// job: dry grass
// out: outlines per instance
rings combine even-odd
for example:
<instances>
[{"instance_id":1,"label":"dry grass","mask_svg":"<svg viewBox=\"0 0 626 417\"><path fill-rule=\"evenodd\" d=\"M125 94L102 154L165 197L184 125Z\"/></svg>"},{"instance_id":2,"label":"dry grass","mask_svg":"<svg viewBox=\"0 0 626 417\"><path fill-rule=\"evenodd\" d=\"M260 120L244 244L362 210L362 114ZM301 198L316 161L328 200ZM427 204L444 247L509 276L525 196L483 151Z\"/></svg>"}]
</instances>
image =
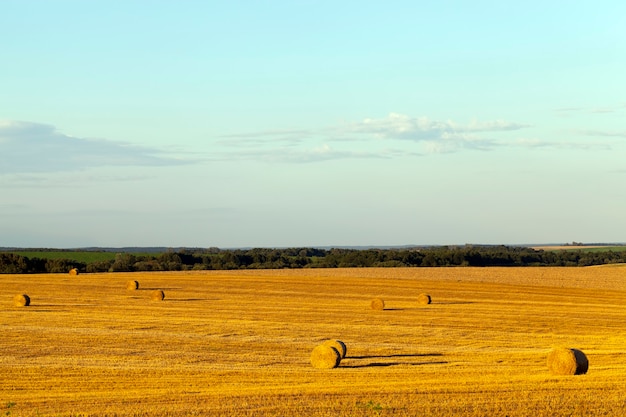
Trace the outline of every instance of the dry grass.
<instances>
[{"instance_id":1,"label":"dry grass","mask_svg":"<svg viewBox=\"0 0 626 417\"><path fill-rule=\"evenodd\" d=\"M624 408L623 380L626 369L626 267L595 267L589 268L465 268L162 272L154 273L81 274L80 283L65 274L43 275L0 275L0 287L6 295L28 293L36 302L26 309L12 307L11 296L0 299L0 415L10 411L15 416L236 416L459 416L622 416ZM585 352L591 365L588 374L572 377L552 375L545 363L552 346L574 346ZM345 342L350 350L337 368L327 372L311 367L311 349L331 336ZM382 315L362 306L375 293L392 305ZM426 287L436 301L427 308L415 305L415 296ZM158 287L168 293L168 302L155 303L143 295ZM125 291L125 282L136 279L147 287L137 292ZM1 408L14 403L10 410Z\"/></svg>"}]
</instances>

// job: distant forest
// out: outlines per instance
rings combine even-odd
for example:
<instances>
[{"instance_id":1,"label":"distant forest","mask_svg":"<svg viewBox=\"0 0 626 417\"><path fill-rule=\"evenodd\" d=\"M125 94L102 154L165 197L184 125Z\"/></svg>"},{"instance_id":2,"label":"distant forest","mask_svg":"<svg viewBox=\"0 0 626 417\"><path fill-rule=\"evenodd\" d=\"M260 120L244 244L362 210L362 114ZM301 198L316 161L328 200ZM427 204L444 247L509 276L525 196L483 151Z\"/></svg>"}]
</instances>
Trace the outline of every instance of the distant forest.
<instances>
[{"instance_id":1,"label":"distant forest","mask_svg":"<svg viewBox=\"0 0 626 417\"><path fill-rule=\"evenodd\" d=\"M28 256L10 251L0 252L0 273L16 274L25 273L66 273L74 268L83 273L110 272L205 270L315 268L380 267L437 267L470 266L486 267L493 266L585 266L618 263L626 263L626 249L620 248L595 251L575 250L537 250L525 247L466 245L418 248L388 249L326 249L304 248L270 249L259 248L249 249L223 250L218 248L169 250L161 253L103 253L94 260L94 251L71 251L66 259L60 250L55 251L53 256L46 256L51 250Z\"/></svg>"}]
</instances>

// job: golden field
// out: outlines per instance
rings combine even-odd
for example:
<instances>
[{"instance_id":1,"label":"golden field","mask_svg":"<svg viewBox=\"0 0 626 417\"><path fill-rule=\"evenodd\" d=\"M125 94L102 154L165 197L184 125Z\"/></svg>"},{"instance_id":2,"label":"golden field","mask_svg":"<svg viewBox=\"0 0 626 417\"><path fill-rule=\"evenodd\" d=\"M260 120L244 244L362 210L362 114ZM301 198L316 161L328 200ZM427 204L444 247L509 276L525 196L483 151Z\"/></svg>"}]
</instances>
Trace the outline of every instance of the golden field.
<instances>
[{"instance_id":1,"label":"golden field","mask_svg":"<svg viewBox=\"0 0 626 417\"><path fill-rule=\"evenodd\" d=\"M626 413L626 265L579 268L457 268L329 269L92 274L0 275L0 415L21 416L410 416L614 416ZM589 361L589 372L583 376L551 376L545 358L557 345L583 350ZM329 338L344 341L348 353L336 369L315 369L310 364L311 350ZM13 296L26 293L32 301L26 308L13 305ZM379 312L369 307L375 297L383 298L386 308ZM421 305L415 301L421 292L431 295L433 304ZM163 301L152 300L150 294L158 288L166 293ZM139 290L126 290L128 280L138 280Z\"/></svg>"}]
</instances>

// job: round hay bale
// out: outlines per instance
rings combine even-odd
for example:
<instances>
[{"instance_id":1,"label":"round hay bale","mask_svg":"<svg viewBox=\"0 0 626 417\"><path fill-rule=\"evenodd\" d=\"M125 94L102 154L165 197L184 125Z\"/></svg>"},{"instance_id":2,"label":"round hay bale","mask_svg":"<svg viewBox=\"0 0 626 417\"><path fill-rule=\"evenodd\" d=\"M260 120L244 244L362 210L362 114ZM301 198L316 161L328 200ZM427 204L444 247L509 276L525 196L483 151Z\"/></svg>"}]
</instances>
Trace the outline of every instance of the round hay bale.
<instances>
[{"instance_id":1,"label":"round hay bale","mask_svg":"<svg viewBox=\"0 0 626 417\"><path fill-rule=\"evenodd\" d=\"M19 294L15 296L14 295L13 302L14 300L14 305L19 307L28 306L30 305L30 301L31 301L29 296L25 294Z\"/></svg>"},{"instance_id":2,"label":"round hay bale","mask_svg":"<svg viewBox=\"0 0 626 417\"><path fill-rule=\"evenodd\" d=\"M151 300L157 301L161 301L164 300L165 296L164 292L161 290L155 290L151 292Z\"/></svg>"},{"instance_id":3,"label":"round hay bale","mask_svg":"<svg viewBox=\"0 0 626 417\"><path fill-rule=\"evenodd\" d=\"M139 284L138 281L134 280L133 280L126 282L126 289L129 290L136 290L139 288Z\"/></svg>"},{"instance_id":4,"label":"round hay bale","mask_svg":"<svg viewBox=\"0 0 626 417\"><path fill-rule=\"evenodd\" d=\"M420 305L426 305L431 304L432 300L430 295L425 293L422 293L418 295L417 299L417 303Z\"/></svg>"},{"instance_id":5,"label":"round hay bale","mask_svg":"<svg viewBox=\"0 0 626 417\"><path fill-rule=\"evenodd\" d=\"M77 268L73 268L69 270L69 275L75 276L79 274L79 270Z\"/></svg>"},{"instance_id":6,"label":"round hay bale","mask_svg":"<svg viewBox=\"0 0 626 417\"><path fill-rule=\"evenodd\" d=\"M323 369L330 369L338 367L340 363L341 359L341 355L335 347L330 346L322 344L315 347L311 354L311 363L314 368Z\"/></svg>"},{"instance_id":7,"label":"round hay bale","mask_svg":"<svg viewBox=\"0 0 626 417\"><path fill-rule=\"evenodd\" d=\"M589 363L585 354L581 350L570 348L554 348L549 354L547 358L547 366L551 373L557 375L578 375L585 374L588 370Z\"/></svg>"},{"instance_id":8,"label":"round hay bale","mask_svg":"<svg viewBox=\"0 0 626 417\"><path fill-rule=\"evenodd\" d=\"M330 339L332 340L328 340L323 343L324 345L333 347L340 353L341 359L345 358L347 353L347 348L344 342L338 340Z\"/></svg>"},{"instance_id":9,"label":"round hay bale","mask_svg":"<svg viewBox=\"0 0 626 417\"><path fill-rule=\"evenodd\" d=\"M380 298L375 298L370 302L371 309L376 310L384 310L385 304L384 300L383 300Z\"/></svg>"}]
</instances>

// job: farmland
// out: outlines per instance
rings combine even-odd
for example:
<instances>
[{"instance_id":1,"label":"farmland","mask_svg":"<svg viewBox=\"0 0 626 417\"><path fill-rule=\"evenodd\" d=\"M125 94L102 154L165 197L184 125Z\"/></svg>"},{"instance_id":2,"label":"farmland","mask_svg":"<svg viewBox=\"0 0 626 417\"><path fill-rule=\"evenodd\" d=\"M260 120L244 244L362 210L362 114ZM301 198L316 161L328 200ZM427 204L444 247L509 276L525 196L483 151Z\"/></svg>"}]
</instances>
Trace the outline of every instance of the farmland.
<instances>
[{"instance_id":1,"label":"farmland","mask_svg":"<svg viewBox=\"0 0 626 417\"><path fill-rule=\"evenodd\" d=\"M506 415L511 416L620 415L626 406L623 383L626 372L626 265L571 268L369 268L125 273L0 275L0 414L19 416L176 416L199 415L250 416L399 416ZM584 350L589 360L589 373L576 376L554 376L546 368L546 356L557 345ZM330 338L344 341L348 353L336 369L314 369L309 360L312 348ZM32 304L26 308L12 305L15 294L28 294ZM384 311L370 309L370 301L378 296L386 302ZM417 295L426 292L432 297L432 305L419 305ZM165 292L164 301L152 301L149 294L158 288ZM128 280L138 280L139 290L126 290Z\"/></svg>"},{"instance_id":2,"label":"farmland","mask_svg":"<svg viewBox=\"0 0 626 417\"><path fill-rule=\"evenodd\" d=\"M549 246L535 246L531 248L536 250L551 251L569 251L592 252L606 252L610 251L617 252L626 250L626 246L622 245L582 245L578 246L574 245L553 245Z\"/></svg>"}]
</instances>

